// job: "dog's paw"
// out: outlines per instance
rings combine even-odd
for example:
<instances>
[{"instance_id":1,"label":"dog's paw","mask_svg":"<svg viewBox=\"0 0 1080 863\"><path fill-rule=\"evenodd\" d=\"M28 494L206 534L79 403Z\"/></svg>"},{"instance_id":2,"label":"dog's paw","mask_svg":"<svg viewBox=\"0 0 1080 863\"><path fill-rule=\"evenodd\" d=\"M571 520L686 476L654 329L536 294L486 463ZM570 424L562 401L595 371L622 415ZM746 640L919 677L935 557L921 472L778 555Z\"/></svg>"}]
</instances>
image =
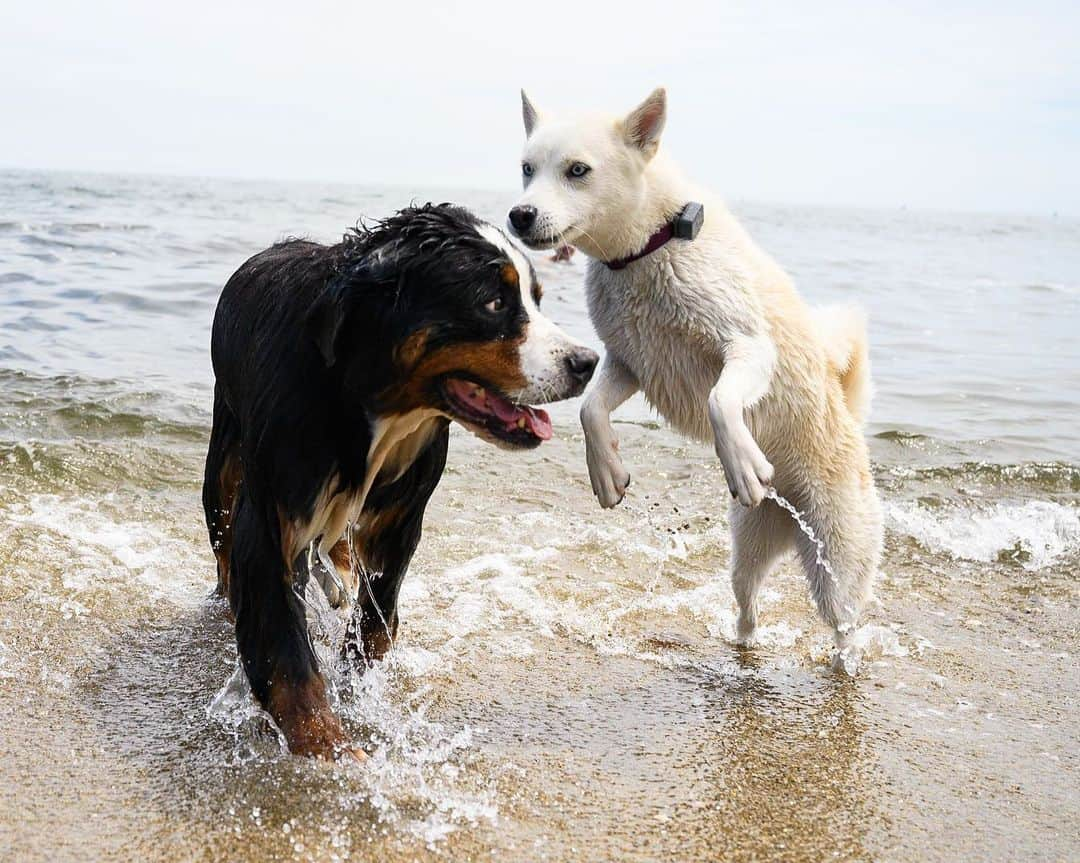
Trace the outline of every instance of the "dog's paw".
<instances>
[{"instance_id":1,"label":"dog's paw","mask_svg":"<svg viewBox=\"0 0 1080 863\"><path fill-rule=\"evenodd\" d=\"M862 666L863 651L853 645L849 645L838 649L832 657L830 665L832 672L840 676L849 677L855 677Z\"/></svg>"},{"instance_id":2,"label":"dog's paw","mask_svg":"<svg viewBox=\"0 0 1080 863\"><path fill-rule=\"evenodd\" d=\"M751 648L756 647L758 642L757 631L757 617L740 613L736 627L735 643L740 647Z\"/></svg>"},{"instance_id":3,"label":"dog's paw","mask_svg":"<svg viewBox=\"0 0 1080 863\"><path fill-rule=\"evenodd\" d=\"M729 447L716 446L722 461L730 493L740 504L752 508L760 504L767 494L772 482L774 474L773 466L769 462L755 442L747 434L747 438L738 445Z\"/></svg>"},{"instance_id":4,"label":"dog's paw","mask_svg":"<svg viewBox=\"0 0 1080 863\"><path fill-rule=\"evenodd\" d=\"M608 442L597 445L591 442L587 442L587 463L592 489L603 508L612 508L622 501L630 484L630 474L625 468L617 453L617 439L611 438Z\"/></svg>"}]
</instances>

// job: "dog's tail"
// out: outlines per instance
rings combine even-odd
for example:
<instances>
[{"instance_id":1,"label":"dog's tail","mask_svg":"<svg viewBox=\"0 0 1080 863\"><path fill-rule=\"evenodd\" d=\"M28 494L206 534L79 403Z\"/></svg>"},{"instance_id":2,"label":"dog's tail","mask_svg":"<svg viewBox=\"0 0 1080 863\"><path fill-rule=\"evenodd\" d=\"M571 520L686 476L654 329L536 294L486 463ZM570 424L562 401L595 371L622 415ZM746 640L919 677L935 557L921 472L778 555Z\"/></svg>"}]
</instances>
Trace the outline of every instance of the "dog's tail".
<instances>
[{"instance_id":1,"label":"dog's tail","mask_svg":"<svg viewBox=\"0 0 1080 863\"><path fill-rule=\"evenodd\" d=\"M829 306L815 310L829 363L839 378L848 410L859 424L864 422L867 416L872 395L865 314L858 308L850 306Z\"/></svg>"}]
</instances>

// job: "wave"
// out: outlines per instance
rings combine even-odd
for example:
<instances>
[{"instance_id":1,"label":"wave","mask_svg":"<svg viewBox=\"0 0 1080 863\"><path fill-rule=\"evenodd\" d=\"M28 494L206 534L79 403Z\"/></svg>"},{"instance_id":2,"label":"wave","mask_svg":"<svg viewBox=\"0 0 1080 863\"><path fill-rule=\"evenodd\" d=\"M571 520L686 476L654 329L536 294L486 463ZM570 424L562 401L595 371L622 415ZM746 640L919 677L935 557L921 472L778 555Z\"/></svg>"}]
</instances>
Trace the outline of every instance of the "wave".
<instances>
[{"instance_id":1,"label":"wave","mask_svg":"<svg viewBox=\"0 0 1080 863\"><path fill-rule=\"evenodd\" d=\"M136 222L88 221L41 221L33 222L6 220L0 220L0 232L23 232L30 234L39 232L60 233L75 232L79 233L92 232L135 232L156 230L155 226L148 223Z\"/></svg>"},{"instance_id":2,"label":"wave","mask_svg":"<svg viewBox=\"0 0 1080 863\"><path fill-rule=\"evenodd\" d=\"M1080 492L1080 466L1061 461L1039 461L1014 464L1004 464L980 461L965 461L952 465L942 465L923 467L914 467L890 465L878 465L878 479L886 482L900 480L954 485L960 482L967 482L1000 485L1023 484L1043 491Z\"/></svg>"},{"instance_id":3,"label":"wave","mask_svg":"<svg viewBox=\"0 0 1080 863\"><path fill-rule=\"evenodd\" d=\"M155 436L173 437L189 442L203 441L208 433L210 395L196 402L194 393L182 397L177 394L149 390L132 381L100 380L74 375L46 376L0 368L0 385L6 396L0 407L0 447L8 451L29 441L74 442L89 438L99 440L140 438Z\"/></svg>"},{"instance_id":4,"label":"wave","mask_svg":"<svg viewBox=\"0 0 1080 863\"><path fill-rule=\"evenodd\" d=\"M61 590L53 592L48 584L38 584L38 589L75 614L88 613L90 605L133 595L132 584L139 585L138 596L149 602L167 601L180 607L192 607L205 597L208 567L203 551L189 542L184 533L168 523L162 524L145 518L145 514L127 518L120 515L127 501L111 494L98 498L74 497L56 494L32 494L0 511L6 525L34 536L37 551L65 561L61 577Z\"/></svg>"},{"instance_id":5,"label":"wave","mask_svg":"<svg viewBox=\"0 0 1080 863\"><path fill-rule=\"evenodd\" d=\"M31 233L20 235L19 240L26 245L71 252L91 253L95 255L116 256L124 255L126 251L115 246L98 243L78 242L71 239L54 237Z\"/></svg>"},{"instance_id":6,"label":"wave","mask_svg":"<svg viewBox=\"0 0 1080 863\"><path fill-rule=\"evenodd\" d=\"M988 562L1016 563L1029 570L1041 570L1080 550L1080 514L1074 506L1049 501L1027 501L1022 503L1004 502L968 508L956 506L931 507L918 503L890 503L886 509L891 528L907 535L932 552L945 554L955 559Z\"/></svg>"}]
</instances>

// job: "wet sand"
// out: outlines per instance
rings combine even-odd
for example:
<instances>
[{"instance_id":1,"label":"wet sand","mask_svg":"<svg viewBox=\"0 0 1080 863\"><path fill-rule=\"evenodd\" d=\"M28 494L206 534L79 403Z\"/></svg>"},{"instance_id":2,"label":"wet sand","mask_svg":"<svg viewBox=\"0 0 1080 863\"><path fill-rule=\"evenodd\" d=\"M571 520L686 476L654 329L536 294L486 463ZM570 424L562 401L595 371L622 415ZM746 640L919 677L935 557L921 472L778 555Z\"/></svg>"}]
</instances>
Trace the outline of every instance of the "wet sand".
<instances>
[{"instance_id":1,"label":"wet sand","mask_svg":"<svg viewBox=\"0 0 1080 863\"><path fill-rule=\"evenodd\" d=\"M726 578L727 534L712 492L723 481L705 449L655 438L664 431L624 424L619 429L638 466L631 508L600 514L582 486L578 436L570 432L535 454L496 454L464 434L454 434L451 468L433 502L426 535L402 597L404 629L393 659L359 681L339 675L340 708L373 758L367 767L327 767L288 757L245 693L213 703L234 669L235 653L221 603L209 598L213 570L198 523L197 483L197 446L172 459L153 448L141 465L122 444L89 453L75 471L25 468L3 454L8 531L0 543L0 653L3 786L0 843L17 860L101 859L942 860L1068 860L1077 850L1076 673L1077 597L1073 558L1033 572L1014 562L948 564L892 531L872 619L863 631L867 661L853 680L828 670L829 635L816 620L799 573L787 564L767 586L762 647L745 651L730 643L734 606ZM155 465L162 487L124 496L105 491L119 475ZM74 484L81 502L100 492L100 506L73 505L66 493ZM499 494L475 495L481 481Z\"/></svg>"}]
</instances>

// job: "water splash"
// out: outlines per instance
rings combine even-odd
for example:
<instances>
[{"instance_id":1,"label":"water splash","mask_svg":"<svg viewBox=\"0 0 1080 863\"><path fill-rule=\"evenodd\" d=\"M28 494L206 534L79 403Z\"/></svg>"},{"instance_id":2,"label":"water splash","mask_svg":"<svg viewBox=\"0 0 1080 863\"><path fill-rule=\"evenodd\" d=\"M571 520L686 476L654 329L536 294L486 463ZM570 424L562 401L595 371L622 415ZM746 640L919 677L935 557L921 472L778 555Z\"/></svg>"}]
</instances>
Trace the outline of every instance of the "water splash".
<instances>
[{"instance_id":1,"label":"water splash","mask_svg":"<svg viewBox=\"0 0 1080 863\"><path fill-rule=\"evenodd\" d=\"M814 545L816 550L816 561L835 582L838 578L825 555L824 541L818 538L813 528L805 519L803 514L783 496L778 494L774 488L769 488L765 497L772 500L778 505L789 513L800 529Z\"/></svg>"},{"instance_id":2,"label":"water splash","mask_svg":"<svg viewBox=\"0 0 1080 863\"><path fill-rule=\"evenodd\" d=\"M355 580L362 580L368 598L377 615L382 626L387 640L388 648L388 654L392 654L394 650L394 638L387 621L372 590L371 581L371 574L366 571L355 548L354 523L350 521L346 527L346 531L350 570ZM355 601L359 604L360 600L358 596Z\"/></svg>"},{"instance_id":3,"label":"water splash","mask_svg":"<svg viewBox=\"0 0 1080 863\"><path fill-rule=\"evenodd\" d=\"M1016 564L1031 572L1049 568L1080 549L1080 513L1074 505L1050 500L1031 500L1020 502L1005 500L962 505L952 504L931 508L919 502L891 502L885 510L892 528L910 536L931 552L943 553L954 559Z\"/></svg>"},{"instance_id":4,"label":"water splash","mask_svg":"<svg viewBox=\"0 0 1080 863\"><path fill-rule=\"evenodd\" d=\"M651 578L645 589L645 593L650 595L654 593L662 576L664 568L673 555L678 555L680 550L677 537L670 535L656 522L650 509L637 506L624 498L621 504L625 509L635 514L654 535L657 551L656 565ZM683 549L683 557L686 549Z\"/></svg>"}]
</instances>

